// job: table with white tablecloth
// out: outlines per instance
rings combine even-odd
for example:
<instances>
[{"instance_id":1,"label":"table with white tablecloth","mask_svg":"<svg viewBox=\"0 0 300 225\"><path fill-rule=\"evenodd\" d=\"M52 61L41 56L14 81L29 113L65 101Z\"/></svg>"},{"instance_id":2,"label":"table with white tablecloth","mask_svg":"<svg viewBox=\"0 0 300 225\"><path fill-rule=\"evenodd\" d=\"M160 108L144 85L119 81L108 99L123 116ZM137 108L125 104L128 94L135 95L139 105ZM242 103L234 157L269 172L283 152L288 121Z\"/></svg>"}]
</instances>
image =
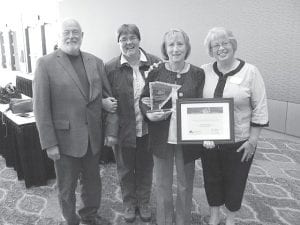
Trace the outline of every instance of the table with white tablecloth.
<instances>
[{"instance_id":1,"label":"table with white tablecloth","mask_svg":"<svg viewBox=\"0 0 300 225\"><path fill-rule=\"evenodd\" d=\"M22 117L22 115L14 114L10 111L6 111L8 104L0 104L1 125L0 126L0 155L2 155L6 161L6 165L15 169L19 180L23 180L24 179L26 187L46 185L48 180L55 178L55 173L53 161L48 158L46 152L41 149L37 128L36 128L34 116L32 112L27 114L26 117Z\"/></svg>"}]
</instances>

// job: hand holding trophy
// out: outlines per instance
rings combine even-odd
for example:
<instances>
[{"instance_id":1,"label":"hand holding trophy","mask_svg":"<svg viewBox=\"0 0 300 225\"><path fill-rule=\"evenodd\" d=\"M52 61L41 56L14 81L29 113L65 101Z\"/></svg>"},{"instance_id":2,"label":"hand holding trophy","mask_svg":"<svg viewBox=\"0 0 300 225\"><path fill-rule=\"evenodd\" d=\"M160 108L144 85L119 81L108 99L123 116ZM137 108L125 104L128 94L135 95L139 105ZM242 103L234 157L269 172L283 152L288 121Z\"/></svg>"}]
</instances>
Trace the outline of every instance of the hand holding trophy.
<instances>
[{"instance_id":1,"label":"hand holding trophy","mask_svg":"<svg viewBox=\"0 0 300 225\"><path fill-rule=\"evenodd\" d=\"M154 81L156 82L151 82L149 83L150 95L150 99L142 99L143 102L148 102L148 105L149 103L151 109L146 113L146 115L150 121L157 121L166 120L172 113L172 105L169 107L167 107L167 103L169 102L172 97L173 92L177 92L177 91L181 86L179 85L166 83L164 82Z\"/></svg>"}]
</instances>

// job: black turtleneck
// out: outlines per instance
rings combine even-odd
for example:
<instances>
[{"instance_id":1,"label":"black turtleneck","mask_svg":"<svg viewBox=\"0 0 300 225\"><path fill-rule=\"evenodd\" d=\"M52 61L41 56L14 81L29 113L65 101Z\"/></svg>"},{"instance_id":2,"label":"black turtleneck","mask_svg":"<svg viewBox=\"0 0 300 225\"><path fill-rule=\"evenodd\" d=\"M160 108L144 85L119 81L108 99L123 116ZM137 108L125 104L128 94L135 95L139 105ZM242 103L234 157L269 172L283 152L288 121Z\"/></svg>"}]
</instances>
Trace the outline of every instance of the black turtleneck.
<instances>
[{"instance_id":1,"label":"black turtleneck","mask_svg":"<svg viewBox=\"0 0 300 225\"><path fill-rule=\"evenodd\" d=\"M67 54L68 57L75 71L82 86L86 96L89 96L89 84L86 72L83 61L81 54L80 52L80 54L76 56Z\"/></svg>"}]
</instances>

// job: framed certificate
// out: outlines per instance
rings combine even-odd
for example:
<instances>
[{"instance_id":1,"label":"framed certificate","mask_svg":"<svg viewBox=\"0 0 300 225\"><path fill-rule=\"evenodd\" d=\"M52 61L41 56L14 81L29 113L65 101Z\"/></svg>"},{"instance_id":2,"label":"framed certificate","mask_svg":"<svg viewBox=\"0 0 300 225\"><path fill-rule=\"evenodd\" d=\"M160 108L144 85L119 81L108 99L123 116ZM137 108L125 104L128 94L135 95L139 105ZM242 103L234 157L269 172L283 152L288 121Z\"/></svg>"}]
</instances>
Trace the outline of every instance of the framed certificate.
<instances>
[{"instance_id":1,"label":"framed certificate","mask_svg":"<svg viewBox=\"0 0 300 225\"><path fill-rule=\"evenodd\" d=\"M197 98L199 99L177 99L177 127L178 143L185 144L197 144L201 143L206 140L211 140L218 144L223 143L230 143L234 142L234 129L233 98L215 98L203 99Z\"/></svg>"}]
</instances>

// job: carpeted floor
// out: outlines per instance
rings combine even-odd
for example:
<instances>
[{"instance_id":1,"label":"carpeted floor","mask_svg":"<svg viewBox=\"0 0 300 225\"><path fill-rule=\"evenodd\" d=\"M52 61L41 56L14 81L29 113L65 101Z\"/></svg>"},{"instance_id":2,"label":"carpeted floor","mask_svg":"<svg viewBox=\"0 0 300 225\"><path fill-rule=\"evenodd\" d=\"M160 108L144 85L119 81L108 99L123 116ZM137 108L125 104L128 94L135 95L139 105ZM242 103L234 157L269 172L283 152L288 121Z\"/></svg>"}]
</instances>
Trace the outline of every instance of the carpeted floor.
<instances>
[{"instance_id":1,"label":"carpeted floor","mask_svg":"<svg viewBox=\"0 0 300 225\"><path fill-rule=\"evenodd\" d=\"M260 140L257 152L250 173L247 185L242 208L238 215L237 224L246 225L300 225L300 144L292 141L268 138ZM0 225L60 225L64 224L63 219L61 216L56 196L55 180L50 181L47 186L26 189L23 181L18 181L14 170L6 167L4 159L0 157ZM100 165L100 170L103 183L103 191L102 204L98 214L103 218L102 224L121 225L126 224L121 216L123 211L115 164ZM203 184L201 162L197 160L196 165L196 173L194 185L193 204L192 221L192 225L197 225L205 224L204 221L208 214L208 209ZM154 182L151 203L153 215L155 219L155 184ZM144 223L137 219L134 224L154 224L155 220L149 223ZM175 196L176 180L174 176L174 198ZM78 206L82 203L78 199ZM79 197L79 189L77 193Z\"/></svg>"}]
</instances>

